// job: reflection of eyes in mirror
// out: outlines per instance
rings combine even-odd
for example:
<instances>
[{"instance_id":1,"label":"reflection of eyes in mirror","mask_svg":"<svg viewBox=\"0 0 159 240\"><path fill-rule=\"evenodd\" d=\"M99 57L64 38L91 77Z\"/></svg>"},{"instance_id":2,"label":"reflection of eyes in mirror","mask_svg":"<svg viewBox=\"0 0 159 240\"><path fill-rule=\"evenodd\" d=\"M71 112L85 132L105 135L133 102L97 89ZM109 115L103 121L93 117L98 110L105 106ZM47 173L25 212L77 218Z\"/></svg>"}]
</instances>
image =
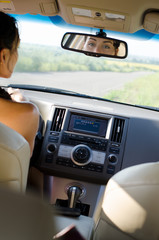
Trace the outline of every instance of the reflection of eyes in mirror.
<instances>
[{"instance_id":1,"label":"reflection of eyes in mirror","mask_svg":"<svg viewBox=\"0 0 159 240\"><path fill-rule=\"evenodd\" d=\"M97 37L96 38L87 36L85 36L85 40L84 40L85 42L82 50L98 53L103 54L112 55L116 56L118 52L118 50L119 44L113 40L105 39Z\"/></svg>"}]
</instances>

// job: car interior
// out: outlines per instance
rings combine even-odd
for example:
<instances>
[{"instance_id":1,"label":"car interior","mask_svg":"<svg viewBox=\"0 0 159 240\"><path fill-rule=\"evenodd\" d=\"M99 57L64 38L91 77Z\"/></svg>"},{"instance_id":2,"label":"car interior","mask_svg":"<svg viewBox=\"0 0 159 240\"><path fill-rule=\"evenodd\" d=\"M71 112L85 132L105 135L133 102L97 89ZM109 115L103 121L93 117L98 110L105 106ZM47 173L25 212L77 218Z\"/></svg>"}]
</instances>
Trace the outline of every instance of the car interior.
<instances>
[{"instance_id":1,"label":"car interior","mask_svg":"<svg viewBox=\"0 0 159 240\"><path fill-rule=\"evenodd\" d=\"M38 88L25 82L18 84L7 84L6 88L10 86L21 89L26 97L38 107L40 114L39 128L36 136L34 150L31 159L28 142L19 134L0 122L0 162L1 210L6 217L4 223L0 217L1 234L3 240L16 239L53 239L62 239L113 240L117 239L126 240L132 239L157 240L159 236L158 224L159 216L158 200L159 176L158 172L159 166L159 115L158 108L139 105L134 105L76 93L68 90L64 91L43 86ZM28 15L32 17L36 16L49 17L54 24L58 24L65 29L65 24L73 26L73 30L65 33L61 39L60 48L64 51L78 54L88 58L96 59L100 58L117 59L117 64L129 55L129 45L125 39L118 39L111 33L116 32L134 39L134 34L141 39L158 37L159 29L159 0L142 0L138 1L122 0L85 0L27 0L13 0L11 1L0 1L0 10L17 17ZM104 41L116 47L112 52L97 50L96 52L85 47L90 38L93 42ZM73 234L69 236L60 231L74 224L77 236ZM45 29L45 25L41 25L41 35ZM85 32L86 27L91 29L91 33ZM37 199L30 200L30 195L34 195ZM10 234L6 229L11 229ZM4 83L0 79L2 87ZM63 236L58 235L59 231ZM29 38L33 38L30 33ZM77 61L76 56L73 61ZM40 78L44 78L43 73ZM6 192L7 188L10 192Z\"/></svg>"}]
</instances>

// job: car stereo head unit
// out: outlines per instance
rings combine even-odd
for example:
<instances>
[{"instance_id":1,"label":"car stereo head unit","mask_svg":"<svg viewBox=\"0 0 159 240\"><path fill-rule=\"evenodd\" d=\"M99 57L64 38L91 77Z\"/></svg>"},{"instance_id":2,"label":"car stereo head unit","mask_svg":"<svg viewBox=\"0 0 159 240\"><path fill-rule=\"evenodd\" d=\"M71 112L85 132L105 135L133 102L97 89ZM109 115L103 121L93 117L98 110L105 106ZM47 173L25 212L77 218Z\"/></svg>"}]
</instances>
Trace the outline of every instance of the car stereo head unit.
<instances>
[{"instance_id":1,"label":"car stereo head unit","mask_svg":"<svg viewBox=\"0 0 159 240\"><path fill-rule=\"evenodd\" d=\"M61 120L58 114L54 113L52 122L48 120L39 163L39 167L41 171L54 176L77 179L83 181L99 183L106 183L110 177L116 172L120 170L122 152L119 144L117 147L113 147L111 140L111 130L113 119L111 116L102 114L95 114L94 112L78 111L69 109L65 114L65 119L62 114ZM53 128L53 120L55 125L59 125L61 127ZM117 129L117 135L118 133L118 127Z\"/></svg>"}]
</instances>

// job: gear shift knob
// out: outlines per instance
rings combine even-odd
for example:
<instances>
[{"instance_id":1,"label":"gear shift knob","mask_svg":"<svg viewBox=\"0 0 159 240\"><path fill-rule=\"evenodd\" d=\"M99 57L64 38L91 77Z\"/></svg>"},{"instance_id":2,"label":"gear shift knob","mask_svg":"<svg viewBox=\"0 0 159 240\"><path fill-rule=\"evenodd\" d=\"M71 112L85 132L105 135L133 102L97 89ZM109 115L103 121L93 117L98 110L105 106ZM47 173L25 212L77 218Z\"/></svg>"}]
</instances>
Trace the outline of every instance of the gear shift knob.
<instances>
[{"instance_id":1,"label":"gear shift knob","mask_svg":"<svg viewBox=\"0 0 159 240\"><path fill-rule=\"evenodd\" d=\"M68 198L68 202L69 208L75 208L77 202L79 198L82 193L82 191L79 187L75 186L71 186L67 191Z\"/></svg>"}]
</instances>

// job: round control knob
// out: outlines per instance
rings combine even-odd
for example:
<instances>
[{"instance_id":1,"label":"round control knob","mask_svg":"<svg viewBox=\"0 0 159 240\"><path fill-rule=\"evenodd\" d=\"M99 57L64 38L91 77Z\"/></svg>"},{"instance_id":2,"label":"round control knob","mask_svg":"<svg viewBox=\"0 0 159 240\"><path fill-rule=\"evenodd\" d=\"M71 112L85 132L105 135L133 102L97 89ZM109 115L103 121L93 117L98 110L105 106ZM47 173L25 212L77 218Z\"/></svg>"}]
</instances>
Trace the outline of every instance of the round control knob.
<instances>
[{"instance_id":1,"label":"round control knob","mask_svg":"<svg viewBox=\"0 0 159 240\"><path fill-rule=\"evenodd\" d=\"M117 160L117 156L113 154L112 154L108 156L108 159L111 164L116 164L118 159Z\"/></svg>"},{"instance_id":2,"label":"round control knob","mask_svg":"<svg viewBox=\"0 0 159 240\"><path fill-rule=\"evenodd\" d=\"M91 150L88 146L80 144L80 145L75 146L72 150L71 154L71 158L74 163L80 166L83 166L87 164L91 161L92 157L92 154Z\"/></svg>"},{"instance_id":3,"label":"round control knob","mask_svg":"<svg viewBox=\"0 0 159 240\"><path fill-rule=\"evenodd\" d=\"M49 144L47 148L47 151L50 153L54 153L56 149L56 146L53 144Z\"/></svg>"}]
</instances>

